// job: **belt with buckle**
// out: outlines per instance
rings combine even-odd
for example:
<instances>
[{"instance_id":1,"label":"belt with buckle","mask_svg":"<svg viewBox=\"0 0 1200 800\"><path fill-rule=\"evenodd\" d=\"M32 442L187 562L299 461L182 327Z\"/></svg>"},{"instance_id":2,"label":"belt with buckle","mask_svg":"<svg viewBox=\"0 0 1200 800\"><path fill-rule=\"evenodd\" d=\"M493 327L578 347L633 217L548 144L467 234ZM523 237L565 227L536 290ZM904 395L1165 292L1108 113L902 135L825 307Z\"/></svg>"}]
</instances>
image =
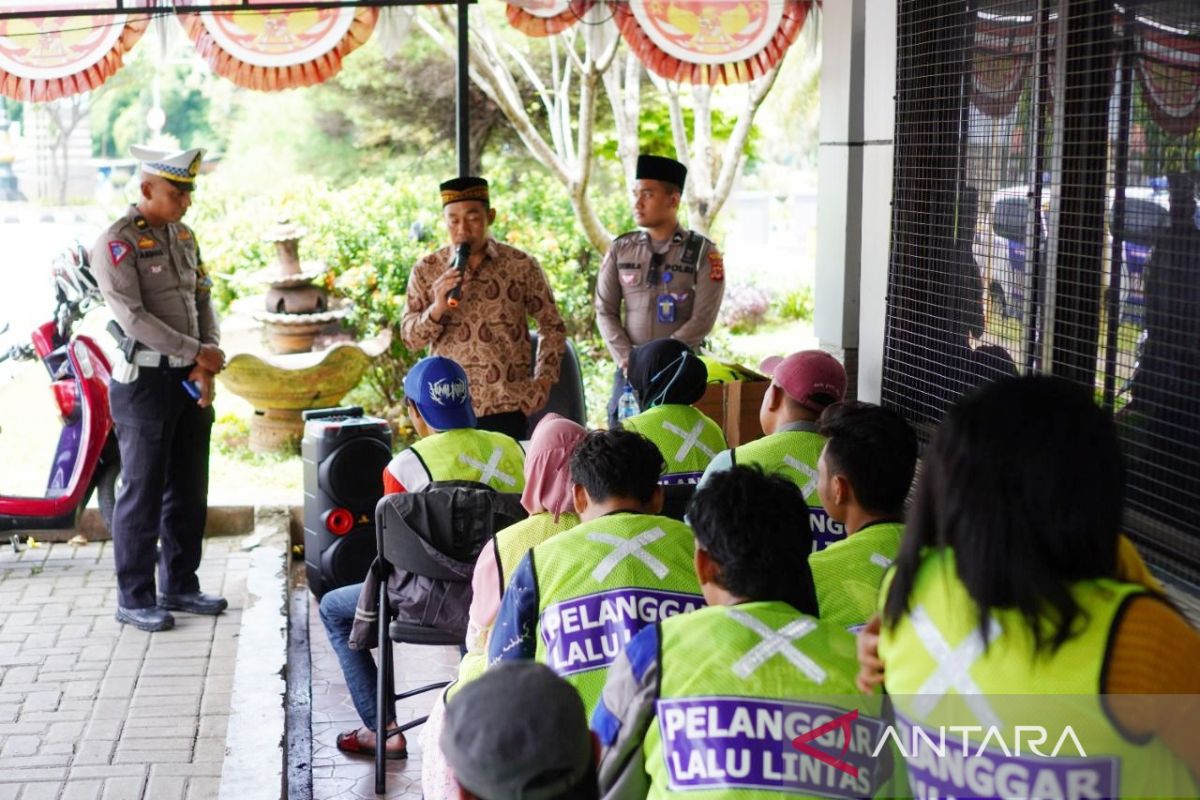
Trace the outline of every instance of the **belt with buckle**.
<instances>
[{"instance_id":1,"label":"belt with buckle","mask_svg":"<svg viewBox=\"0 0 1200 800\"><path fill-rule=\"evenodd\" d=\"M182 357L166 356L157 351L145 349L139 349L134 356L133 363L140 367L156 368L166 366L174 368L180 368L190 366L193 362Z\"/></svg>"}]
</instances>

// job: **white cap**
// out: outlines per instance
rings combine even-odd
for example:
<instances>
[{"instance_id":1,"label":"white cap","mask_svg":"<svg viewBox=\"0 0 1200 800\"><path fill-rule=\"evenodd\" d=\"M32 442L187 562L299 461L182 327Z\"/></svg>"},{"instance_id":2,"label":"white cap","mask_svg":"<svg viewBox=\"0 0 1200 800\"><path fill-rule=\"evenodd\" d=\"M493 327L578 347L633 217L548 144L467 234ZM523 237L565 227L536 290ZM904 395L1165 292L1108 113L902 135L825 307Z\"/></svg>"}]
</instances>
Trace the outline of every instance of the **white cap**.
<instances>
[{"instance_id":1,"label":"white cap","mask_svg":"<svg viewBox=\"0 0 1200 800\"><path fill-rule=\"evenodd\" d=\"M138 145L131 145L130 152L132 156L140 161L143 173L163 177L181 189L191 191L194 187L195 179L200 169L204 152L202 148L195 148L173 152L154 149Z\"/></svg>"}]
</instances>

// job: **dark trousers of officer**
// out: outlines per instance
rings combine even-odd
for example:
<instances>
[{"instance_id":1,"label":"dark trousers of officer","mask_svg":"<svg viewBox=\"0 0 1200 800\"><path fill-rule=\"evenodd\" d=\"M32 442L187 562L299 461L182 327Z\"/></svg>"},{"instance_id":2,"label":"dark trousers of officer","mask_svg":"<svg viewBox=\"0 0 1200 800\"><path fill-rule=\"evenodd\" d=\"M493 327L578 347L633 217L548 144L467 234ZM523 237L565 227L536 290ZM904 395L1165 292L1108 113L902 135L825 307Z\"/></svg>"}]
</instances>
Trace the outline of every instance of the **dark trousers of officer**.
<instances>
[{"instance_id":1,"label":"dark trousers of officer","mask_svg":"<svg viewBox=\"0 0 1200 800\"><path fill-rule=\"evenodd\" d=\"M501 433L507 435L516 440L520 441L527 438L528 417L520 411L514 411L485 415L477 417L477 429Z\"/></svg>"},{"instance_id":2,"label":"dark trousers of officer","mask_svg":"<svg viewBox=\"0 0 1200 800\"><path fill-rule=\"evenodd\" d=\"M209 441L214 417L212 408L200 408L181 385L191 368L140 367L137 379L130 383L110 383L110 399L120 451L123 484L116 499L112 532L120 606L127 608L144 608L156 605L155 567L159 570L158 591L169 594L191 593L200 590L196 571L200 563L207 505Z\"/></svg>"}]
</instances>

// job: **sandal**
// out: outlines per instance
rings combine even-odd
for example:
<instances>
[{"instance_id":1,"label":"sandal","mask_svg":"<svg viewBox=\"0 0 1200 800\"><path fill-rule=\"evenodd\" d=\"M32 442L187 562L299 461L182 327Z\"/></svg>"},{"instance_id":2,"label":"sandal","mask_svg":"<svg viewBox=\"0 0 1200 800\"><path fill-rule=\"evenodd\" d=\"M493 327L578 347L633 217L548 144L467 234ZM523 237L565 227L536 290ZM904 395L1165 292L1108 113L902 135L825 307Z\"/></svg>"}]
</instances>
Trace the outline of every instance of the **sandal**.
<instances>
[{"instance_id":1,"label":"sandal","mask_svg":"<svg viewBox=\"0 0 1200 800\"><path fill-rule=\"evenodd\" d=\"M336 748L344 753L370 756L374 758L376 745L364 746L359 739L360 728L338 734L336 741ZM407 746L402 733L397 731L388 736L389 740L394 735L399 736L404 745L397 750L387 749L385 743L385 760L405 760L408 756Z\"/></svg>"}]
</instances>

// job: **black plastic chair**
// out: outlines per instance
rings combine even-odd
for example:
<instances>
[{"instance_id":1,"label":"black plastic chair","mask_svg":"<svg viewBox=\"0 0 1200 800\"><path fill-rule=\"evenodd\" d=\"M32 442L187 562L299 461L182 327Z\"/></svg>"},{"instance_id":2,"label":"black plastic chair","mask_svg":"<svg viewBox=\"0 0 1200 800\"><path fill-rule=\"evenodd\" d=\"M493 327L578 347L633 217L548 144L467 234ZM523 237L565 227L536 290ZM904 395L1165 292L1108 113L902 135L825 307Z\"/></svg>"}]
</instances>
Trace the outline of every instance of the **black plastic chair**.
<instances>
[{"instance_id":1,"label":"black plastic chair","mask_svg":"<svg viewBox=\"0 0 1200 800\"><path fill-rule=\"evenodd\" d=\"M520 504L520 495L499 493L482 484L467 482L434 483L423 492L384 496L376 506L376 531L380 585L378 612L379 655L376 732L385 731L386 709L399 700L446 687L450 681L433 683L397 694L394 688L393 644L408 644L465 647L465 629L452 631L396 618L387 593L388 578L395 569L436 582L443 602L453 593L457 602L470 605L471 575L479 553L497 531L527 516ZM427 715L410 721L376 738L375 787L378 794L386 792L385 750L387 738L425 723Z\"/></svg>"},{"instance_id":2,"label":"black plastic chair","mask_svg":"<svg viewBox=\"0 0 1200 800\"><path fill-rule=\"evenodd\" d=\"M555 412L586 427L587 419L585 397L580 364L573 343L568 339L561 363L559 379L551 389L546 405L529 417L526 435L527 439L543 416ZM538 337L536 333L531 333L533 366L536 366L536 360Z\"/></svg>"}]
</instances>

